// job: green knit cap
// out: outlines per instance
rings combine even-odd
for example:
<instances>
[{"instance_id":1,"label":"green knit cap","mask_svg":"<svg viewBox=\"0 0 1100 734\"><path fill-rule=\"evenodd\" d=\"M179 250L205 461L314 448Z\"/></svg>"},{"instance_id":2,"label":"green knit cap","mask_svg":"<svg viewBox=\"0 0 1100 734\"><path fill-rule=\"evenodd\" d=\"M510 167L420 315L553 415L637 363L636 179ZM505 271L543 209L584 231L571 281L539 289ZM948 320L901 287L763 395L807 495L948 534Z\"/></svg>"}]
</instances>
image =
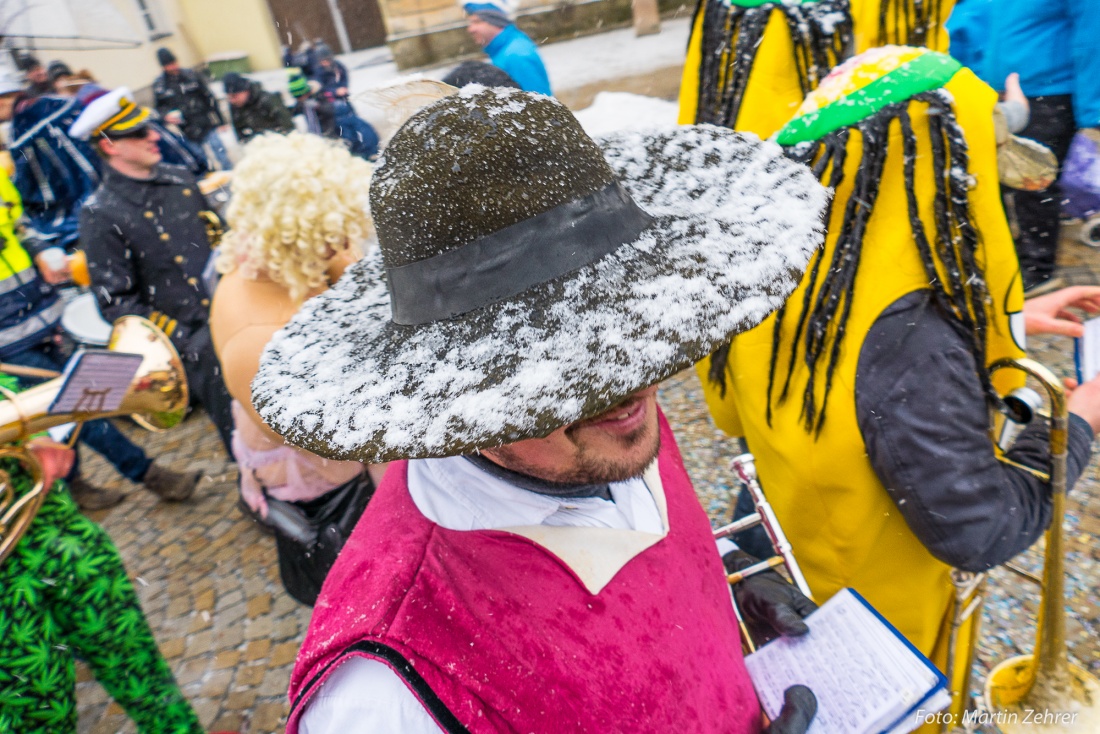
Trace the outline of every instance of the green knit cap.
<instances>
[{"instance_id":1,"label":"green knit cap","mask_svg":"<svg viewBox=\"0 0 1100 734\"><path fill-rule=\"evenodd\" d=\"M295 98L299 98L307 95L310 91L310 87L308 79L300 74L295 74L290 77L289 84L289 93Z\"/></svg>"}]
</instances>

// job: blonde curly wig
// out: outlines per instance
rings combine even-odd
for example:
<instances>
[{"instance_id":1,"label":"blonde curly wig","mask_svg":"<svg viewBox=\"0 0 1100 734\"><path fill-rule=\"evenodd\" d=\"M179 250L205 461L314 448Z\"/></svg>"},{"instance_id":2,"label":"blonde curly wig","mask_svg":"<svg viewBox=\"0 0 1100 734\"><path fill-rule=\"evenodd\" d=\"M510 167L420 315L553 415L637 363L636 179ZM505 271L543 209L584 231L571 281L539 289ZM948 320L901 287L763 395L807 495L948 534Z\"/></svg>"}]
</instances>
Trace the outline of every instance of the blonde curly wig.
<instances>
[{"instance_id":1,"label":"blonde curly wig","mask_svg":"<svg viewBox=\"0 0 1100 734\"><path fill-rule=\"evenodd\" d=\"M249 278L262 273L289 290L292 300L303 301L308 293L327 284L326 268L333 257L350 249L355 255L362 255L362 245L373 233L367 199L372 168L369 163L350 154L344 146L315 135L293 132L287 135L265 134L246 144L243 158L233 171L232 196L227 212L228 231L222 242L216 269L223 274L239 270Z\"/></svg>"}]
</instances>

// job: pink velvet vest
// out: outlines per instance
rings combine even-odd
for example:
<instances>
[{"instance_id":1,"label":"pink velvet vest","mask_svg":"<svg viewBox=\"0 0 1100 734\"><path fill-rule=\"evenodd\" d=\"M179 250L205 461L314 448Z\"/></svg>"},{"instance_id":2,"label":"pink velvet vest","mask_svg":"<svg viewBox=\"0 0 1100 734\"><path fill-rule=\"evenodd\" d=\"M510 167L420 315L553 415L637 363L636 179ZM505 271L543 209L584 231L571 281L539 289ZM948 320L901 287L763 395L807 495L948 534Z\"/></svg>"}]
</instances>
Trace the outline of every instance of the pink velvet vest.
<instances>
[{"instance_id":1,"label":"pink velvet vest","mask_svg":"<svg viewBox=\"0 0 1100 734\"><path fill-rule=\"evenodd\" d=\"M561 560L531 540L502 530L456 531L442 528L421 515L409 495L406 462L394 462L326 580L291 679L289 734L297 734L298 721L311 695L342 660L355 654L381 660L397 671L444 730L479 732L673 732L751 734L761 731L760 710L742 660L736 622L707 517L699 505L669 427L662 416L659 468L667 503L669 535L630 560L598 594L593 595Z\"/></svg>"}]
</instances>

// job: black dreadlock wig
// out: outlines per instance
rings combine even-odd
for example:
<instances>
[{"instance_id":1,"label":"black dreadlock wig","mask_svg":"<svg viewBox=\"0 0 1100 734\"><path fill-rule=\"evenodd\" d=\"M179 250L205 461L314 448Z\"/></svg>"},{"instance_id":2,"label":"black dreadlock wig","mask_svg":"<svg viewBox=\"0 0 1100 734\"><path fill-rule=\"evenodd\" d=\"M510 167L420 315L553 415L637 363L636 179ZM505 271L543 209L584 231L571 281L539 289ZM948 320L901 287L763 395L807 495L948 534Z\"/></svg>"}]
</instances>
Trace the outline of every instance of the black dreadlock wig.
<instances>
[{"instance_id":1,"label":"black dreadlock wig","mask_svg":"<svg viewBox=\"0 0 1100 734\"><path fill-rule=\"evenodd\" d=\"M905 45L935 48L937 44L937 26L940 21L940 14L943 0L882 0L880 8L878 45Z\"/></svg>"},{"instance_id":2,"label":"black dreadlock wig","mask_svg":"<svg viewBox=\"0 0 1100 734\"><path fill-rule=\"evenodd\" d=\"M771 2L755 7L745 7L716 0L699 0L695 17L703 12L702 45L699 72L699 96L695 122L713 124L731 128L735 126L754 61L772 10L779 10L785 16L794 44L794 59L803 95L815 89L823 77L843 59L851 45L852 23L848 0L823 0L802 5Z\"/></svg>"},{"instance_id":3,"label":"black dreadlock wig","mask_svg":"<svg viewBox=\"0 0 1100 734\"><path fill-rule=\"evenodd\" d=\"M790 355L777 404L787 400L796 360L800 353L810 373L802 394L801 418L807 432L819 433L825 421L827 403L846 330L866 230L877 197L885 163L890 126L897 120L902 132L905 180L910 224L936 306L960 330L973 354L986 397L992 407L1002 403L992 384L986 361L986 309L989 299L982 267L975 256L980 239L971 222L968 194L969 182L967 145L946 93L936 89L888 106L853 127L861 133L862 155L830 262L825 264L826 277L822 277L824 250L815 255L797 319ZM917 142L908 108L911 101L927 103L935 186L934 213L935 227L931 241L920 216L914 183ZM843 181L846 150L852 128L841 128L816 141L788 148L788 156L807 164L822 183L834 189ZM767 392L767 418L770 425L782 329L791 300L778 309L774 326ZM727 344L713 354L708 376L724 396L729 348ZM817 369L825 368L824 395L815 394Z\"/></svg>"}]
</instances>

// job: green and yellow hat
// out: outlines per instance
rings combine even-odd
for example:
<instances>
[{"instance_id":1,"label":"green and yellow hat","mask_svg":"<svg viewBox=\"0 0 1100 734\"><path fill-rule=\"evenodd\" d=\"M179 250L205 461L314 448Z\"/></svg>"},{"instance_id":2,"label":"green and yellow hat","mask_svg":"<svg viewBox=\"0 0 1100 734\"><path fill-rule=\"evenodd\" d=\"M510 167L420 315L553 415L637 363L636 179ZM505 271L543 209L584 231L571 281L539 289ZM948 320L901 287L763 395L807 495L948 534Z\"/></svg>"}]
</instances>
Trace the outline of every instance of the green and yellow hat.
<instances>
[{"instance_id":1,"label":"green and yellow hat","mask_svg":"<svg viewBox=\"0 0 1100 734\"><path fill-rule=\"evenodd\" d=\"M148 125L150 114L149 109L137 104L131 91L126 87L120 87L97 98L89 104L72 125L69 132L72 137L83 140L102 135L110 135L127 136L142 130Z\"/></svg>"},{"instance_id":2,"label":"green and yellow hat","mask_svg":"<svg viewBox=\"0 0 1100 734\"><path fill-rule=\"evenodd\" d=\"M945 54L918 47L885 46L869 50L841 64L828 74L817 89L809 93L792 120L777 133L776 141L781 145L788 146L819 139L836 130L862 121L889 105L909 99L915 95L942 87L963 67L959 62Z\"/></svg>"}]
</instances>

